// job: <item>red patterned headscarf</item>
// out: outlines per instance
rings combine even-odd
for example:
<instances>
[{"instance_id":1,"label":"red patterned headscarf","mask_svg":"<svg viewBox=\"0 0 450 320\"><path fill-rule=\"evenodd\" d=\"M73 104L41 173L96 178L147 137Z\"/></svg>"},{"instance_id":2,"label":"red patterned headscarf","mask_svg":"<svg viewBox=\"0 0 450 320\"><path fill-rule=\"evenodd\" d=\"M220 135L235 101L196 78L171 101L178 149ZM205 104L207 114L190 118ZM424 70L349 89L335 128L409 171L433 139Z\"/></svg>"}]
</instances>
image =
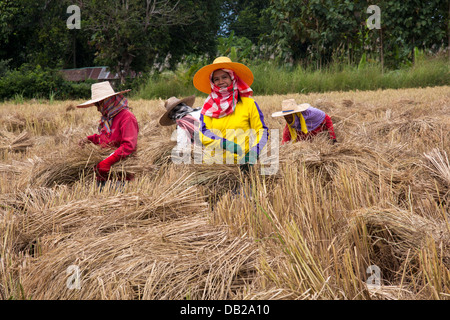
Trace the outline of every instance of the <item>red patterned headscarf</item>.
<instances>
[{"instance_id":1,"label":"red patterned headscarf","mask_svg":"<svg viewBox=\"0 0 450 320\"><path fill-rule=\"evenodd\" d=\"M243 81L237 76L233 70L227 69L221 69L229 74L233 84L226 88L220 88L213 83L212 77L214 72L210 75L211 92L205 101L201 111L202 114L213 118L221 118L230 114L234 111L239 95L242 97L247 97L252 96L253 90Z\"/></svg>"},{"instance_id":2,"label":"red patterned headscarf","mask_svg":"<svg viewBox=\"0 0 450 320\"><path fill-rule=\"evenodd\" d=\"M128 109L128 101L123 95L119 94L111 97L104 100L103 107L102 112L101 110L102 116L98 128L99 133L103 133L101 132L104 131L108 134L112 133L111 132L111 127L114 116L124 109Z\"/></svg>"}]
</instances>

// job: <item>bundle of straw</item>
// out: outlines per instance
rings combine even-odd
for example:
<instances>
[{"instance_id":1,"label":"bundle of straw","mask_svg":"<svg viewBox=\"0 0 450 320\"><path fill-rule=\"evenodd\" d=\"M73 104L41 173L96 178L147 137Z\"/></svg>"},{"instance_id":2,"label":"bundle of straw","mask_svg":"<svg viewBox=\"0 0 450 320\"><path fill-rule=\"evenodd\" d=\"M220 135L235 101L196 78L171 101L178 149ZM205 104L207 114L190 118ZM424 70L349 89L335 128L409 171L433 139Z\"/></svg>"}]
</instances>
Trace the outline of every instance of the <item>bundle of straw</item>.
<instances>
[{"instance_id":1,"label":"bundle of straw","mask_svg":"<svg viewBox=\"0 0 450 320\"><path fill-rule=\"evenodd\" d=\"M115 150L103 148L90 144L82 148L76 148L60 152L56 152L38 162L31 175L30 180L30 184L35 187L39 186L50 187L60 184L65 184L70 185L82 178L89 180L93 178L95 166L111 154ZM162 157L169 147L163 148L163 143L155 143L151 146L138 147L137 152L116 163L111 167L110 176L113 179L120 178L125 174L143 174L155 171L158 167L153 163Z\"/></svg>"},{"instance_id":2,"label":"bundle of straw","mask_svg":"<svg viewBox=\"0 0 450 320\"><path fill-rule=\"evenodd\" d=\"M72 150L68 149L62 152L55 152L44 158L33 168L29 181L31 186L36 187L52 187L59 184L65 184L69 185L77 181L83 176L87 179L92 179L94 166L104 159L108 152L91 145L87 145L84 149L76 148Z\"/></svg>"},{"instance_id":3,"label":"bundle of straw","mask_svg":"<svg viewBox=\"0 0 450 320\"><path fill-rule=\"evenodd\" d=\"M92 195L86 198L66 201L61 205L51 206L42 206L40 202L27 204L26 215L20 216L23 229L35 239L41 236L55 232L67 233L68 232L88 234L105 233L112 232L124 226L137 225L148 219L163 221L202 212L207 209L207 204L194 186L188 186L189 176L182 175L175 181L170 180L160 181L158 187L144 193L131 191L118 193L113 190ZM51 199L46 203L53 203L56 201ZM54 193L55 198L60 198L58 194Z\"/></svg>"},{"instance_id":4,"label":"bundle of straw","mask_svg":"<svg viewBox=\"0 0 450 320\"><path fill-rule=\"evenodd\" d=\"M427 153L424 153L425 158L430 162L431 166L426 166L434 175L436 177L442 181L450 189L450 163L446 152L444 151L441 152L438 148L434 148L433 150Z\"/></svg>"},{"instance_id":5,"label":"bundle of straw","mask_svg":"<svg viewBox=\"0 0 450 320\"><path fill-rule=\"evenodd\" d=\"M2 119L2 121L5 127L10 131L23 131L26 127L26 120L24 116L18 113L14 114L10 114L6 115L4 119Z\"/></svg>"},{"instance_id":6,"label":"bundle of straw","mask_svg":"<svg viewBox=\"0 0 450 320\"><path fill-rule=\"evenodd\" d=\"M374 147L356 142L348 142L344 144L332 145L327 141L328 137L317 137L314 143L306 142L291 143L284 145L280 148L280 163L285 166L302 165L312 172L321 175L326 183L333 181L335 177L338 177L342 169L348 172L353 172L354 176L365 181L371 181L376 184L383 180L387 185L395 183L399 185L411 182L413 178L414 165L411 163L404 163L400 161L394 161L395 153L383 150L379 150Z\"/></svg>"},{"instance_id":7,"label":"bundle of straw","mask_svg":"<svg viewBox=\"0 0 450 320\"><path fill-rule=\"evenodd\" d=\"M435 242L437 247L442 248L439 253L441 261L445 264L447 268L450 268L450 233L448 227L445 222L440 222L428 219L405 210L395 209L370 208L356 211L353 219L349 221L348 228L343 239L349 241L349 245L357 247L361 255L366 257L371 264L377 265L380 269L384 271L385 277L396 277L402 270L402 266L406 265L411 268L419 264L419 256L422 249L426 247L429 240Z\"/></svg>"},{"instance_id":8,"label":"bundle of straw","mask_svg":"<svg viewBox=\"0 0 450 320\"><path fill-rule=\"evenodd\" d=\"M208 222L208 218L200 215L169 221L165 223L157 222L148 224L143 227L129 227L101 236L72 237L64 240L58 234L42 240L42 246L49 245L50 250L46 251L29 264L22 274L22 286L27 297L34 299L231 299L244 290L255 274L258 251L253 243L243 238L230 237L225 227L213 227ZM80 283L68 281L72 271L69 266L78 268ZM71 286L79 284L78 290L72 290Z\"/></svg>"},{"instance_id":9,"label":"bundle of straw","mask_svg":"<svg viewBox=\"0 0 450 320\"><path fill-rule=\"evenodd\" d=\"M34 145L34 142L31 136L28 132L24 131L16 136L14 134L7 132L3 132L0 141L0 152L4 151L23 152Z\"/></svg>"}]
</instances>

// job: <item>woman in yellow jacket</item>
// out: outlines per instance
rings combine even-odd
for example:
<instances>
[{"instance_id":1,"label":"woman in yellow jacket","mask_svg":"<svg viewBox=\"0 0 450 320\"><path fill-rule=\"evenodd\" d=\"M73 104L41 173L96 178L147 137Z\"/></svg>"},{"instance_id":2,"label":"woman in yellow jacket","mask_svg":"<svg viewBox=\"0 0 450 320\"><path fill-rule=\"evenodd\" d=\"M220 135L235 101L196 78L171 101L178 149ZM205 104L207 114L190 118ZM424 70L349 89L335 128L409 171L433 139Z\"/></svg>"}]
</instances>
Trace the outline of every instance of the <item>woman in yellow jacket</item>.
<instances>
[{"instance_id":1,"label":"woman in yellow jacket","mask_svg":"<svg viewBox=\"0 0 450 320\"><path fill-rule=\"evenodd\" d=\"M250 86L253 82L253 75L250 69L243 64L232 62L228 57L218 57L212 64L202 67L195 75L193 81L195 86L198 90L209 94L203 105L200 116L200 140L207 150L216 153L223 150L223 158L215 156L216 162L220 159L227 163L242 164L241 168L248 170L248 164L254 164L268 141L268 129L264 122L264 116L255 100L251 98L253 91Z\"/></svg>"}]
</instances>

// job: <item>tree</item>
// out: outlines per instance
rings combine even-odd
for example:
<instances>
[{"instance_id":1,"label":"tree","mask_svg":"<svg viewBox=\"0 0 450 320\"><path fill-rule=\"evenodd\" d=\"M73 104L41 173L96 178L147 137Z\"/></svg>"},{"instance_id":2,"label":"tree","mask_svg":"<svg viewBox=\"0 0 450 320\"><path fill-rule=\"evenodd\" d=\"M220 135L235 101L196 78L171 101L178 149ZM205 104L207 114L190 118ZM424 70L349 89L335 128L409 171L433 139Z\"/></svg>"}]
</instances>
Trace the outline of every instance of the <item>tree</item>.
<instances>
[{"instance_id":1,"label":"tree","mask_svg":"<svg viewBox=\"0 0 450 320\"><path fill-rule=\"evenodd\" d=\"M208 29L203 26L201 31L197 22L205 17L209 12L201 11L202 16L195 10L199 7L192 1L148 0L107 0L99 1L78 1L83 14L82 28L86 28L92 34L90 42L96 49L96 62L105 64L120 75L122 84L132 71L144 71L157 59L165 58L169 52L177 57L181 56L180 52L195 47L192 45L187 45L187 41L206 39L211 39L211 35L205 37ZM185 37L191 30L194 38L188 37L186 41L181 41L180 36ZM202 4L207 5L208 1L201 1ZM211 26L213 31L215 26Z\"/></svg>"},{"instance_id":2,"label":"tree","mask_svg":"<svg viewBox=\"0 0 450 320\"><path fill-rule=\"evenodd\" d=\"M270 5L271 0L229 0L223 2L224 22L224 26L223 34L228 37L232 30L237 37L244 37L251 40L256 45L266 34L270 33L272 26L268 17L263 13Z\"/></svg>"},{"instance_id":3,"label":"tree","mask_svg":"<svg viewBox=\"0 0 450 320\"><path fill-rule=\"evenodd\" d=\"M316 63L319 68L324 63L329 63L337 53L348 56L352 63L357 62L364 55L379 55L381 40L388 63L395 67L411 58L415 47L433 50L448 46L448 2L438 0L422 1L416 0L406 1L384 0L376 1L381 10L381 29L368 30L364 22L369 16L366 11L371 2L363 0L356 1L344 0L271 0L270 6L266 11L273 23L273 30L270 35L271 42L278 45L277 54L281 60L292 58L296 61L307 59Z\"/></svg>"},{"instance_id":4,"label":"tree","mask_svg":"<svg viewBox=\"0 0 450 320\"><path fill-rule=\"evenodd\" d=\"M33 65L41 65L45 67L58 68L73 66L73 61L78 61L86 66L90 65L93 60L93 52L89 50L84 30L68 30L66 22L68 17L67 8L73 2L69 0L23 0L19 1L5 0L0 0L0 60L11 60L10 67L17 68L26 63ZM74 52L74 42L78 50ZM76 53L78 59L73 59Z\"/></svg>"}]
</instances>

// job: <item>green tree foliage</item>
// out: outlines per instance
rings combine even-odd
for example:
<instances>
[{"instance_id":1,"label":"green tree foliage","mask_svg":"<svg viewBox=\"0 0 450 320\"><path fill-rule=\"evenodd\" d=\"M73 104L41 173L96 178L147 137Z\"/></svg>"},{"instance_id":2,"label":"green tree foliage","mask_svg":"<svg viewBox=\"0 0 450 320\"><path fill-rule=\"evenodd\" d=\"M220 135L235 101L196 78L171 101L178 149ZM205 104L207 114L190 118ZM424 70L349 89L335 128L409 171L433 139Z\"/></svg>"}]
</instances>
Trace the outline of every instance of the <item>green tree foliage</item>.
<instances>
[{"instance_id":1,"label":"green tree foliage","mask_svg":"<svg viewBox=\"0 0 450 320\"><path fill-rule=\"evenodd\" d=\"M229 0L223 2L222 7L224 19L223 30L223 35L228 36L233 31L236 37L244 37L252 41L252 43L257 44L265 35L270 33L272 28L268 16L264 14L264 11L268 9L270 5L271 0Z\"/></svg>"},{"instance_id":2,"label":"green tree foliage","mask_svg":"<svg viewBox=\"0 0 450 320\"><path fill-rule=\"evenodd\" d=\"M143 71L149 68L156 61L164 60L169 53L171 66L183 56L189 54L214 53L216 36L221 23L221 3L217 0L184 1L170 0L0 0L0 61L7 61L10 68L15 69L25 63L53 68L69 68L93 66L97 64L110 66L113 71L123 71L124 76L128 75L130 70ZM71 14L66 11L70 5L78 5L81 10L81 29L68 29L67 20Z\"/></svg>"},{"instance_id":3,"label":"green tree foliage","mask_svg":"<svg viewBox=\"0 0 450 320\"><path fill-rule=\"evenodd\" d=\"M96 47L96 62L110 67L120 75L122 82L130 75L131 71L143 71L152 66L155 61L165 58L170 53L170 61L176 61L187 51L207 51L211 49L212 41L216 34L219 26L211 17L219 18L218 14L208 15L208 12L221 12L214 9L218 1L192 1L112 0L91 0L78 2L84 15L83 27L92 33L90 43Z\"/></svg>"},{"instance_id":4,"label":"green tree foliage","mask_svg":"<svg viewBox=\"0 0 450 320\"><path fill-rule=\"evenodd\" d=\"M294 60L305 60L309 62L315 62L320 67L324 63L330 62L336 54L347 57L350 63L354 63L359 61L364 53L386 59L392 66L397 66L412 57L414 47L435 50L448 45L447 31L448 27L448 2L439 0L423 1L416 0L406 1L384 0L375 3L381 8L381 29L369 30L366 26L366 20L370 15L366 10L373 3L368 1L332 0L271 0L271 5L265 12L273 23L273 30L271 34L271 41L277 44L276 54L281 61Z\"/></svg>"},{"instance_id":5,"label":"green tree foliage","mask_svg":"<svg viewBox=\"0 0 450 320\"><path fill-rule=\"evenodd\" d=\"M53 68L58 68L84 66L90 66L94 58L92 50L90 50L83 30L68 30L66 22L68 17L67 8L74 1L66 0L53 1L49 0L0 0L0 60L11 60L9 64L10 68L17 68L25 63Z\"/></svg>"}]
</instances>

